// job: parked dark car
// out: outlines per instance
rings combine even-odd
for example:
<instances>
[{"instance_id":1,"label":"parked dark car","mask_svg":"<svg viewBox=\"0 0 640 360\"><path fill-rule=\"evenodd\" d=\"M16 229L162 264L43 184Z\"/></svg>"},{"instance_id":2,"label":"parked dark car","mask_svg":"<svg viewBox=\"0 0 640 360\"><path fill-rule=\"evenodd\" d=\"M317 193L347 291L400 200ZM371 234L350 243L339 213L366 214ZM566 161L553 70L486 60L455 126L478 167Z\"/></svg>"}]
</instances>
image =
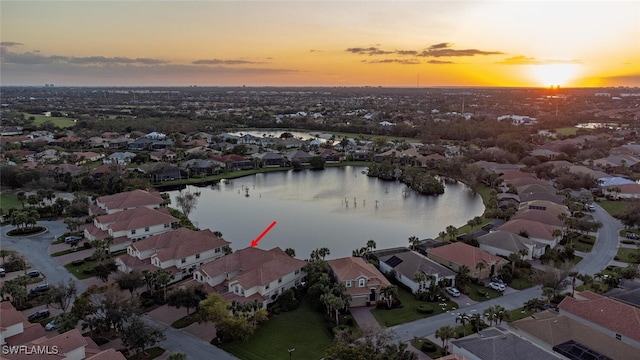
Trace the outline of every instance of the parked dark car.
<instances>
[{"instance_id":1,"label":"parked dark car","mask_svg":"<svg viewBox=\"0 0 640 360\"><path fill-rule=\"evenodd\" d=\"M29 270L28 272L27 270L27 275L32 278L34 278L40 276L40 272L37 270Z\"/></svg>"},{"instance_id":2,"label":"parked dark car","mask_svg":"<svg viewBox=\"0 0 640 360\"><path fill-rule=\"evenodd\" d=\"M44 309L46 310L39 310L32 314L28 316L28 320L31 321L32 321L40 319L45 319L49 317L51 315L50 314L49 310L48 310Z\"/></svg>"},{"instance_id":3,"label":"parked dark car","mask_svg":"<svg viewBox=\"0 0 640 360\"><path fill-rule=\"evenodd\" d=\"M81 239L82 241L82 237L78 236L69 236L67 237L66 237L64 242L68 244L78 243Z\"/></svg>"},{"instance_id":4,"label":"parked dark car","mask_svg":"<svg viewBox=\"0 0 640 360\"><path fill-rule=\"evenodd\" d=\"M628 231L626 235L627 238L630 239L636 240L640 239L640 235L637 234L633 232Z\"/></svg>"},{"instance_id":5,"label":"parked dark car","mask_svg":"<svg viewBox=\"0 0 640 360\"><path fill-rule=\"evenodd\" d=\"M49 285L47 284L38 284L38 285L30 290L30 294L36 294L41 292L45 292L49 290Z\"/></svg>"}]
</instances>

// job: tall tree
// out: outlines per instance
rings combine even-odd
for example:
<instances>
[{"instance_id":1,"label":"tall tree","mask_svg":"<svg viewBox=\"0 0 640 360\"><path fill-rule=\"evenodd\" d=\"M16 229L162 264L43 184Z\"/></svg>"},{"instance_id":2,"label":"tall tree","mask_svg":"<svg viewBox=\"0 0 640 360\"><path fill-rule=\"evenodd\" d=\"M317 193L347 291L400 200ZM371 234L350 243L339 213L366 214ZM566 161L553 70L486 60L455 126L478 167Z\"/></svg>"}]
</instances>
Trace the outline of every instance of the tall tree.
<instances>
[{"instance_id":1,"label":"tall tree","mask_svg":"<svg viewBox=\"0 0 640 360\"><path fill-rule=\"evenodd\" d=\"M200 192L191 193L189 190L184 193L180 192L180 194L176 196L176 205L180 208L188 219L190 213L194 210L196 206L198 201L198 197L200 196Z\"/></svg>"},{"instance_id":2,"label":"tall tree","mask_svg":"<svg viewBox=\"0 0 640 360\"><path fill-rule=\"evenodd\" d=\"M74 301L77 296L77 286L75 281L70 278L66 284L61 282L51 287L47 293L47 304L54 304L60 309L65 312Z\"/></svg>"},{"instance_id":3,"label":"tall tree","mask_svg":"<svg viewBox=\"0 0 640 360\"><path fill-rule=\"evenodd\" d=\"M420 241L418 237L416 236L412 236L408 238L410 246L409 247L411 250L416 251L418 250Z\"/></svg>"},{"instance_id":4,"label":"tall tree","mask_svg":"<svg viewBox=\"0 0 640 360\"><path fill-rule=\"evenodd\" d=\"M128 273L124 272L119 273L115 280L115 281L122 290L129 290L131 297L133 297L133 292L137 289L145 285L145 281L143 277L139 271L134 270Z\"/></svg>"},{"instance_id":5,"label":"tall tree","mask_svg":"<svg viewBox=\"0 0 640 360\"><path fill-rule=\"evenodd\" d=\"M155 346L157 343L165 338L162 329L148 324L139 316L135 316L122 328L121 337L123 345L133 349L135 354L143 353L148 348Z\"/></svg>"},{"instance_id":6,"label":"tall tree","mask_svg":"<svg viewBox=\"0 0 640 360\"><path fill-rule=\"evenodd\" d=\"M466 336L466 329L465 325L471 321L471 318L467 314L463 312L464 313L459 313L456 317L456 323L460 322L462 326L463 330L463 337Z\"/></svg>"},{"instance_id":7,"label":"tall tree","mask_svg":"<svg viewBox=\"0 0 640 360\"><path fill-rule=\"evenodd\" d=\"M453 328L449 325L446 325L436 330L435 336L441 340L443 344L443 347L444 353L448 353L448 340L455 336L455 332Z\"/></svg>"}]
</instances>

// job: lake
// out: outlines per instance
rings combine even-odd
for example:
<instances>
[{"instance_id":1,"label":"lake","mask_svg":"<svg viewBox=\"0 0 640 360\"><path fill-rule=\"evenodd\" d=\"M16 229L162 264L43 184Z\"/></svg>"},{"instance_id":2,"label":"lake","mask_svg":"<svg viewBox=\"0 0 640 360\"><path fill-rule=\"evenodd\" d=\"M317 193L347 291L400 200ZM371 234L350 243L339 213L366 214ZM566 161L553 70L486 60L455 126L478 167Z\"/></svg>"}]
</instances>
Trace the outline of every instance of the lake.
<instances>
[{"instance_id":1,"label":"lake","mask_svg":"<svg viewBox=\"0 0 640 360\"><path fill-rule=\"evenodd\" d=\"M275 220L278 224L262 238L258 247L264 249L276 247L295 249L297 257L304 259L316 248L327 247L332 253L326 259L350 256L353 250L364 246L369 239L375 240L378 248L407 246L409 236L416 236L420 238L435 237L449 225L462 226L470 219L483 213L484 207L480 196L461 183L447 184L444 194L436 196L420 195L398 182L391 182L368 177L362 173L367 167L331 167L321 171L304 170L264 173L231 180L206 187L188 186L184 191L201 192L197 205L189 217L196 226L222 232L225 239L232 242L231 247L235 250L244 248ZM175 198L179 191L168 191L175 208Z\"/></svg>"}]
</instances>

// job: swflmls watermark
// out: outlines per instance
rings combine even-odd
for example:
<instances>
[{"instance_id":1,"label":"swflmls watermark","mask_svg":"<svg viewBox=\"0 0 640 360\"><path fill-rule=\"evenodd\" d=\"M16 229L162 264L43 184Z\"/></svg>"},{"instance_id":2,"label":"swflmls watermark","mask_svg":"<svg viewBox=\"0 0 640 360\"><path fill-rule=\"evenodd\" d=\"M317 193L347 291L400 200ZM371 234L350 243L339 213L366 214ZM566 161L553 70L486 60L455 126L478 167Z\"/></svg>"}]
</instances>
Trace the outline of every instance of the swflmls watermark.
<instances>
[{"instance_id":1,"label":"swflmls watermark","mask_svg":"<svg viewBox=\"0 0 640 360\"><path fill-rule=\"evenodd\" d=\"M55 355L59 354L59 346L28 345L16 345L12 346L6 345L2 345L1 350L3 355L15 354L28 355Z\"/></svg>"}]
</instances>

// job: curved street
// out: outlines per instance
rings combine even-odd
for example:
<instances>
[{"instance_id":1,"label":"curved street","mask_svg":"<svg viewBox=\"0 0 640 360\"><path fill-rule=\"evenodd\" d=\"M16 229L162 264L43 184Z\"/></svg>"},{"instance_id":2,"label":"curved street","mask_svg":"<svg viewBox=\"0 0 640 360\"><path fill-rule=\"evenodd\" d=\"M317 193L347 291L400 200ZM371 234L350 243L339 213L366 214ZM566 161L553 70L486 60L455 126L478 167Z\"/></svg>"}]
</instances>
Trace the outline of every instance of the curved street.
<instances>
[{"instance_id":1,"label":"curved street","mask_svg":"<svg viewBox=\"0 0 640 360\"><path fill-rule=\"evenodd\" d=\"M395 332L397 339L403 342L409 341L416 337L424 337L434 334L437 329L446 325L456 326L455 320L456 314L463 312L468 314L481 313L490 306L501 305L509 310L520 307L527 301L533 298L542 297L542 289L539 285L531 288L519 291L490 300L431 317L395 326L390 328ZM592 250L573 268L580 273L592 275L607 267L616 255L619 242L619 231L624 228L620 221L612 217L601 207L596 205L596 211L591 214L604 225L598 230L596 242Z\"/></svg>"}]
</instances>

